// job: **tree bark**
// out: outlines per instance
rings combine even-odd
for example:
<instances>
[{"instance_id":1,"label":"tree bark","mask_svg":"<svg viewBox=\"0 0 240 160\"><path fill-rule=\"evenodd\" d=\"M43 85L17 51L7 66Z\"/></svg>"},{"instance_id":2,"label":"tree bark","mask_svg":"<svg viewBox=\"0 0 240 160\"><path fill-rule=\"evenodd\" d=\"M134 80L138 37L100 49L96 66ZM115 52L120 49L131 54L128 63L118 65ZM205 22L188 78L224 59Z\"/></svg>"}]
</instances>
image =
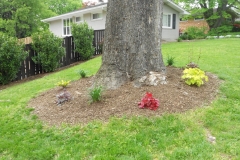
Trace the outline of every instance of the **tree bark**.
<instances>
[{"instance_id":1,"label":"tree bark","mask_svg":"<svg viewBox=\"0 0 240 160\"><path fill-rule=\"evenodd\" d=\"M102 65L96 76L96 83L104 86L108 89L115 89L128 81L134 81L149 73L150 71L161 72L165 72L165 67L162 59L161 48L162 20L162 10L163 4L162 0L109 0L108 2L105 34L102 61Z\"/></svg>"}]
</instances>

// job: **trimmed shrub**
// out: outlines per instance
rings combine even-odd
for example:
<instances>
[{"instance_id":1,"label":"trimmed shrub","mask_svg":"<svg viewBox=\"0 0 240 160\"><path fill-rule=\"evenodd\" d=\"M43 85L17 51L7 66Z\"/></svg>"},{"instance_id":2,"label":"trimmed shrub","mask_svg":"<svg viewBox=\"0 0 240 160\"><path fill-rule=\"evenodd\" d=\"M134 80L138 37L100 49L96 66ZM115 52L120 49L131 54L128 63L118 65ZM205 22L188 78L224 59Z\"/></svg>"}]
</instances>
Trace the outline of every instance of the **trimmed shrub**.
<instances>
[{"instance_id":1,"label":"trimmed shrub","mask_svg":"<svg viewBox=\"0 0 240 160\"><path fill-rule=\"evenodd\" d=\"M36 56L32 58L34 62L41 65L45 73L46 72L51 72L58 68L60 66L59 62L62 57L65 53L65 49L62 46L62 39L56 36L52 33L49 31L44 31L42 32L36 33L32 35L32 39L33 41L32 45L33 49L37 52L37 56Z\"/></svg>"},{"instance_id":2,"label":"trimmed shrub","mask_svg":"<svg viewBox=\"0 0 240 160\"><path fill-rule=\"evenodd\" d=\"M72 35L74 39L75 49L76 52L79 53L82 60L87 60L91 58L94 52L94 46L93 48L92 43L94 36L94 30L90 28L86 22L78 24L73 23L75 24L72 25Z\"/></svg>"},{"instance_id":3,"label":"trimmed shrub","mask_svg":"<svg viewBox=\"0 0 240 160\"><path fill-rule=\"evenodd\" d=\"M205 35L206 29L206 27L202 27L198 28L200 27L190 26L192 27L188 27L186 30L186 34L187 32L188 38L189 40L196 39L202 39L206 38L206 33Z\"/></svg>"},{"instance_id":4,"label":"trimmed shrub","mask_svg":"<svg viewBox=\"0 0 240 160\"><path fill-rule=\"evenodd\" d=\"M28 52L24 51L25 44L20 43L17 38L10 37L2 33L0 33L0 84L6 84L10 82L15 79L21 65L21 62L26 59L27 53Z\"/></svg>"},{"instance_id":5,"label":"trimmed shrub","mask_svg":"<svg viewBox=\"0 0 240 160\"><path fill-rule=\"evenodd\" d=\"M226 25L219 26L221 27L213 28L208 32L208 35L220 36L221 35L226 35L226 33L230 32L232 29L233 28L232 25L224 24Z\"/></svg>"},{"instance_id":6,"label":"trimmed shrub","mask_svg":"<svg viewBox=\"0 0 240 160\"><path fill-rule=\"evenodd\" d=\"M183 40L188 40L188 36L187 33L183 33L179 38Z\"/></svg>"}]
</instances>

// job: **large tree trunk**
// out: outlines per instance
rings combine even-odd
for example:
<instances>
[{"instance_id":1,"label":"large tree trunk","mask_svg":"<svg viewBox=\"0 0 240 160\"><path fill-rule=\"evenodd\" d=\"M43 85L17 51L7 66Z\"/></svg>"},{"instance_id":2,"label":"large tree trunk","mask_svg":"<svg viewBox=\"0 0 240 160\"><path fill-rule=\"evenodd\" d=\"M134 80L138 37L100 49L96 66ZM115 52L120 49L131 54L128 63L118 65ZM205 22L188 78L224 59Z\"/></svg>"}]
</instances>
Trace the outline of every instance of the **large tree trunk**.
<instances>
[{"instance_id":1,"label":"large tree trunk","mask_svg":"<svg viewBox=\"0 0 240 160\"><path fill-rule=\"evenodd\" d=\"M109 0L108 2L105 34L102 61L102 65L99 71L96 75L96 82L101 84L109 89L115 89L129 80L134 81L149 73L150 71L161 72L166 70L162 58L161 50L162 18L162 10L163 4L162 0Z\"/></svg>"}]
</instances>

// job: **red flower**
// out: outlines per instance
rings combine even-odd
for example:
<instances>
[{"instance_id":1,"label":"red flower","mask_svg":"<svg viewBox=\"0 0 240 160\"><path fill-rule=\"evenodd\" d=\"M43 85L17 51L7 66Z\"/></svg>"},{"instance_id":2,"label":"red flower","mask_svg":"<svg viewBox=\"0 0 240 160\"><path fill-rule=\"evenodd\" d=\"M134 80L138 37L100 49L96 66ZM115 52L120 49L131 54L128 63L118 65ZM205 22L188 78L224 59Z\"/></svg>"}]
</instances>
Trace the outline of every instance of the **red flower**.
<instances>
[{"instance_id":1,"label":"red flower","mask_svg":"<svg viewBox=\"0 0 240 160\"><path fill-rule=\"evenodd\" d=\"M159 106L159 100L154 98L153 98L152 94L153 93L147 92L145 96L142 98L141 102L138 103L139 108L143 109L144 108L149 108L151 110L156 110Z\"/></svg>"}]
</instances>

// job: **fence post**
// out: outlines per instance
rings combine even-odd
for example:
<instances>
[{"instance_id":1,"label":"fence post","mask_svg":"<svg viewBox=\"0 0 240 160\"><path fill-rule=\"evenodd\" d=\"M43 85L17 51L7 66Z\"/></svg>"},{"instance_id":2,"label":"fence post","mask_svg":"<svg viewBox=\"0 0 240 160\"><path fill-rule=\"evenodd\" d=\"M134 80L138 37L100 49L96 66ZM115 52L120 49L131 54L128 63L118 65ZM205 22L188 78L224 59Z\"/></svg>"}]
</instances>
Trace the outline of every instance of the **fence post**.
<instances>
[{"instance_id":1,"label":"fence post","mask_svg":"<svg viewBox=\"0 0 240 160\"><path fill-rule=\"evenodd\" d=\"M66 53L66 65L69 65L71 61L71 37L65 37L65 45L66 49L65 47Z\"/></svg>"}]
</instances>

